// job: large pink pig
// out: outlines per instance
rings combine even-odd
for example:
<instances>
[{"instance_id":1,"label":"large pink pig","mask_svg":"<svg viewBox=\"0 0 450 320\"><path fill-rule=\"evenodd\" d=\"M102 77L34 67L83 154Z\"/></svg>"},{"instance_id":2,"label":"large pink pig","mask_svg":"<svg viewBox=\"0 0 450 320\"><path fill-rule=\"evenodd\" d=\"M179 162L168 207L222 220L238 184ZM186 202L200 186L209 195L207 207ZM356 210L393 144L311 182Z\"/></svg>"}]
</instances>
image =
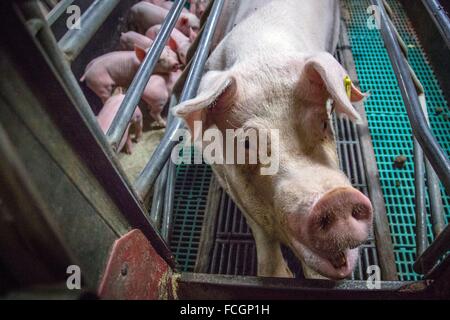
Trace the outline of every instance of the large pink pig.
<instances>
[{"instance_id":1,"label":"large pink pig","mask_svg":"<svg viewBox=\"0 0 450 320\"><path fill-rule=\"evenodd\" d=\"M107 99L103 107L97 117L98 122L103 132L106 134L112 123L125 97L123 94L112 95L109 99ZM118 147L118 151L122 151L124 149L127 154L132 154L133 144L129 130L131 126L134 126L136 142L142 138L143 130L143 117L139 107L137 107L123 137Z\"/></svg>"},{"instance_id":2,"label":"large pink pig","mask_svg":"<svg viewBox=\"0 0 450 320\"><path fill-rule=\"evenodd\" d=\"M194 39L194 35L191 35L190 38L187 37L177 29L174 29L171 34L170 38L169 45L171 49L178 53L178 56L182 64L187 65L187 57L189 49L191 46ZM154 40L161 29L161 25L155 25L147 30L145 34L147 37Z\"/></svg>"},{"instance_id":3,"label":"large pink pig","mask_svg":"<svg viewBox=\"0 0 450 320\"><path fill-rule=\"evenodd\" d=\"M345 87L347 73L331 54L336 48L339 30L339 7L337 0L275 0L271 1L237 1L252 11L244 21L234 21L237 25L223 40L212 53L197 97L175 107L174 113L185 119L187 126L193 130L195 122L201 122L204 128L220 130L224 137L227 129L241 128L246 131L278 130L280 138L267 141L270 152L276 155L270 163L244 164L214 164L213 169L220 183L243 211L251 228L256 241L258 264L258 275L288 277L291 273L281 253L280 243L290 247L301 261L306 275L321 275L335 280L349 277L356 264L359 246L367 240L372 222L372 207L369 199L353 187L347 177L340 171L331 122L331 109L356 121L360 119L351 102L363 100L364 96L355 86ZM270 174L262 175L263 169L279 168ZM246 146L246 154L254 151L251 146ZM279 166L274 166L274 159L278 159ZM228 143L221 148L231 148Z\"/></svg>"},{"instance_id":4,"label":"large pink pig","mask_svg":"<svg viewBox=\"0 0 450 320\"><path fill-rule=\"evenodd\" d=\"M155 25L163 23L169 11L156 5L143 1L142 1L131 7L129 19L132 27L138 32L143 34L151 27ZM192 31L197 32L200 26L200 22L198 18L194 15L190 13L182 13L176 24L176 28L183 32L186 36L190 35Z\"/></svg>"},{"instance_id":5,"label":"large pink pig","mask_svg":"<svg viewBox=\"0 0 450 320\"><path fill-rule=\"evenodd\" d=\"M86 69L85 73L79 81L86 81L87 86L96 93L99 98L104 102L112 95L114 88L119 87L127 88L131 83L141 63L145 57L146 51L140 47L135 47L135 51L122 51L112 52L99 57L90 62ZM172 53L165 51L161 57L155 69L156 73L169 73L178 70L179 66L178 60L174 52L169 49Z\"/></svg>"}]
</instances>

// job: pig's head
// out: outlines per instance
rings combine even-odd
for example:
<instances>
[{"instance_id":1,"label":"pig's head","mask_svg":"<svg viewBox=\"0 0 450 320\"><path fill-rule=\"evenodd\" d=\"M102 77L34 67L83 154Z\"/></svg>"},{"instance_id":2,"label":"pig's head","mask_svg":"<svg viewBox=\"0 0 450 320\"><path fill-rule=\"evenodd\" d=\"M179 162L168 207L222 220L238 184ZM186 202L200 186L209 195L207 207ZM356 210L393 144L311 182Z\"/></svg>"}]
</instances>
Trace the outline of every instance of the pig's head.
<instances>
[{"instance_id":1,"label":"pig's head","mask_svg":"<svg viewBox=\"0 0 450 320\"><path fill-rule=\"evenodd\" d=\"M161 55L158 60L155 70L156 73L163 73L167 74L179 70L180 66L179 59L178 61L178 56L170 47L166 46L163 50ZM145 58L146 54L149 49L145 49L135 46L136 55L141 63Z\"/></svg>"},{"instance_id":2,"label":"pig's head","mask_svg":"<svg viewBox=\"0 0 450 320\"><path fill-rule=\"evenodd\" d=\"M356 263L359 247L368 237L372 221L372 209L370 201L361 193L352 187L347 177L340 171L330 117L332 109L358 122L359 116L350 102L361 101L365 97L353 84L349 93L343 83L348 74L329 53L319 53L307 56L299 55L286 56L281 59L264 57L260 60L243 61L226 71L210 71L203 78L198 96L177 106L173 112L185 119L187 126L193 130L194 122L201 121L204 128L216 128L222 131L238 128L260 130L278 129L280 141L269 141L269 150L279 156L279 169L274 175L262 175L260 169L268 164L216 165L214 169L222 184L245 213L264 230L267 235L275 238L288 245L307 266L326 277L337 279L349 277ZM253 147L246 144L247 152Z\"/></svg>"},{"instance_id":3,"label":"pig's head","mask_svg":"<svg viewBox=\"0 0 450 320\"><path fill-rule=\"evenodd\" d=\"M199 31L200 27L200 21L198 17L191 13L182 13L181 17L179 19L177 24L177 28L184 34L189 37L192 31L196 33Z\"/></svg>"}]
</instances>

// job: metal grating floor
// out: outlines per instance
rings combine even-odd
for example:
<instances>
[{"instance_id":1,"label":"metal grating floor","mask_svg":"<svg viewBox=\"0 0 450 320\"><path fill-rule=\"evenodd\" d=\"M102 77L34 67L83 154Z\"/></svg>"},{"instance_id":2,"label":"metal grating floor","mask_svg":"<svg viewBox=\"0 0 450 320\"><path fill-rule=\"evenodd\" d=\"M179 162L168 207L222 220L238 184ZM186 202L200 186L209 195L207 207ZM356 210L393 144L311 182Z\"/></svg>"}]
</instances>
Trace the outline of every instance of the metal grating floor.
<instances>
[{"instance_id":1,"label":"metal grating floor","mask_svg":"<svg viewBox=\"0 0 450 320\"><path fill-rule=\"evenodd\" d=\"M184 164L177 167L177 174L175 187L174 204L174 212L172 234L170 244L171 249L180 267L184 271L193 271L195 266L201 234L208 196L209 186L211 181L212 173L211 169L207 164L197 165L186 165Z\"/></svg>"},{"instance_id":2,"label":"metal grating floor","mask_svg":"<svg viewBox=\"0 0 450 320\"><path fill-rule=\"evenodd\" d=\"M400 91L393 71L379 30L370 30L367 26L367 9L371 4L369 0L344 0L350 10L351 16L348 30L358 76L362 89L371 92L371 97L366 101L365 105L376 156L393 242L397 268L400 280L408 281L419 279L418 275L413 272L412 265L416 258L415 249L414 182L413 147L411 130ZM449 119L450 111L435 76L410 22L400 3L394 0L388 0L394 12L395 17L394 22L409 49L409 55L408 59L426 90L428 107L432 129L441 146L450 153L450 123ZM406 155L408 159L407 164L404 169L395 169L393 165L394 159L401 154ZM447 216L447 223L450 216L450 199L446 194L443 198ZM429 222L428 227L429 240L432 240L431 226ZM438 113L436 108L441 108L442 112Z\"/></svg>"}]
</instances>

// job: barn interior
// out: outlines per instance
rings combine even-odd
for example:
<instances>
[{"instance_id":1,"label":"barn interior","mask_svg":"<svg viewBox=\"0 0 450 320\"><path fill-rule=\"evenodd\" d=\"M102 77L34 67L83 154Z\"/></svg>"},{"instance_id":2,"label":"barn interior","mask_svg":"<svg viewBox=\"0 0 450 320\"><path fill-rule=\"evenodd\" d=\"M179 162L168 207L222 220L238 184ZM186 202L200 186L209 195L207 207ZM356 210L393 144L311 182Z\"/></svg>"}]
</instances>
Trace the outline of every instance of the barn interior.
<instances>
[{"instance_id":1,"label":"barn interior","mask_svg":"<svg viewBox=\"0 0 450 320\"><path fill-rule=\"evenodd\" d=\"M212 46L216 26L223 17L224 0L212 0L201 20L200 32L189 50L188 63L173 90L163 113L169 120L166 128L157 125L143 108L144 130L142 141L134 142L132 155L116 150L137 103L143 107L142 93L182 9L190 7L187 0L176 0L154 43L126 93L126 97L109 131L102 132L96 120L103 103L80 79L91 60L118 48L121 34L129 30L129 10L138 0L18 0L1 2L0 120L0 296L14 297L83 299L93 296L108 299L309 299L314 298L375 299L450 298L450 227L450 107L450 22L445 1L367 0L342 0L339 43L334 56L346 68L353 83L371 96L356 107L365 122L357 125L344 116L334 116L333 123L341 169L349 178L354 187L371 199L374 212L374 222L369 239L360 248L359 260L351 278L339 281L305 278L297 258L288 248L283 248L283 254L294 274L292 279L258 277L255 240L242 212L227 193L223 191L208 164L175 164L170 161L171 151L180 142L173 140L174 132L183 126L182 120L170 117L170 108L195 96ZM68 266L79 266L82 271L83 290L67 291ZM71 29L67 24L71 5L80 8L82 29ZM374 290L367 285L373 280L374 270L380 270L379 286Z\"/></svg>"}]
</instances>

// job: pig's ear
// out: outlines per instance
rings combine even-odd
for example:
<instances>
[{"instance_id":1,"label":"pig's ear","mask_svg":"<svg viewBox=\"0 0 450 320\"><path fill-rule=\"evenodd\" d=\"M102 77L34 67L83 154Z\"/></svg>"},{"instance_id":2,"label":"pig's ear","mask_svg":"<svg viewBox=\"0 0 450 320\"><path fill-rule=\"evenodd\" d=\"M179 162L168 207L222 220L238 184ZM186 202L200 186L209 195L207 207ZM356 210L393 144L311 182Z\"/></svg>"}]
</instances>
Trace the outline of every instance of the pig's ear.
<instances>
[{"instance_id":1,"label":"pig's ear","mask_svg":"<svg viewBox=\"0 0 450 320\"><path fill-rule=\"evenodd\" d=\"M319 53L307 59L304 69L304 74L302 77L302 84L308 86L307 92L309 93L309 98L313 100L315 99L322 100L325 93L325 98L329 98L333 99L335 103L336 111L348 115L350 119L357 122L361 121L360 116L352 105L352 102L358 102L367 97L352 84L350 97L348 96L344 79L348 79L348 74L335 58L328 53Z\"/></svg>"},{"instance_id":2,"label":"pig's ear","mask_svg":"<svg viewBox=\"0 0 450 320\"><path fill-rule=\"evenodd\" d=\"M192 43L194 42L197 36L197 33L191 28L190 27L190 32L189 39L191 42Z\"/></svg>"},{"instance_id":3,"label":"pig's ear","mask_svg":"<svg viewBox=\"0 0 450 320\"><path fill-rule=\"evenodd\" d=\"M142 62L145 58L146 54L146 50L138 46L135 46L135 53L138 59L138 60Z\"/></svg>"},{"instance_id":4,"label":"pig's ear","mask_svg":"<svg viewBox=\"0 0 450 320\"><path fill-rule=\"evenodd\" d=\"M196 1L189 1L191 2L190 7L190 11L192 14L196 14L197 6L197 5Z\"/></svg>"},{"instance_id":5,"label":"pig's ear","mask_svg":"<svg viewBox=\"0 0 450 320\"><path fill-rule=\"evenodd\" d=\"M180 17L179 22L181 26L188 26L189 24L189 18L185 16L181 16L183 17Z\"/></svg>"},{"instance_id":6,"label":"pig's ear","mask_svg":"<svg viewBox=\"0 0 450 320\"><path fill-rule=\"evenodd\" d=\"M189 129L194 133L194 122L201 121L203 125L203 129L207 129L212 123L211 115L218 114L227 110L227 109L232 103L237 91L237 86L236 79L232 76L225 72L210 71L201 81L208 84L208 89L202 90L196 98L186 101L173 108L173 114L184 119Z\"/></svg>"},{"instance_id":7,"label":"pig's ear","mask_svg":"<svg viewBox=\"0 0 450 320\"><path fill-rule=\"evenodd\" d=\"M171 37L170 36L167 44L172 50L176 52L178 48L176 41Z\"/></svg>"}]
</instances>

